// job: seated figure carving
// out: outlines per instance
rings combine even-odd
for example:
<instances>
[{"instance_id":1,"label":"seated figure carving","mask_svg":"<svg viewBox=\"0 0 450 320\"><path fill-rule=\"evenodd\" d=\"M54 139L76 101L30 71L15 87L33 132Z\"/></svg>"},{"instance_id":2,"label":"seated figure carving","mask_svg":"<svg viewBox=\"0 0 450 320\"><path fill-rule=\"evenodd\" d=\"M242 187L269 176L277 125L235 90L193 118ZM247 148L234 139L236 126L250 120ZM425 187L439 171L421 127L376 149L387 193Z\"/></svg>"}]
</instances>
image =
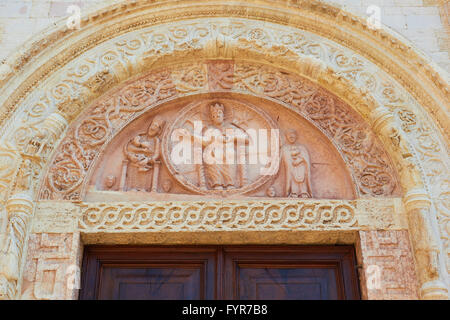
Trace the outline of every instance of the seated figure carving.
<instances>
[{"instance_id":1,"label":"seated figure carving","mask_svg":"<svg viewBox=\"0 0 450 320\"><path fill-rule=\"evenodd\" d=\"M156 115L149 127L146 134L141 134L136 136L130 140L125 149L125 153L129 161L139 167L139 171L147 171L152 168L155 163L160 160L160 146L161 142L159 136L162 130L165 121L160 117Z\"/></svg>"},{"instance_id":2,"label":"seated figure carving","mask_svg":"<svg viewBox=\"0 0 450 320\"><path fill-rule=\"evenodd\" d=\"M125 145L124 152L131 165L137 167L138 172L146 172L153 169L152 184L151 191L156 191L158 179L161 151L161 141L160 136L165 123L165 120L158 116L155 116L152 121L147 131L147 133L138 135L133 138Z\"/></svg>"}]
</instances>

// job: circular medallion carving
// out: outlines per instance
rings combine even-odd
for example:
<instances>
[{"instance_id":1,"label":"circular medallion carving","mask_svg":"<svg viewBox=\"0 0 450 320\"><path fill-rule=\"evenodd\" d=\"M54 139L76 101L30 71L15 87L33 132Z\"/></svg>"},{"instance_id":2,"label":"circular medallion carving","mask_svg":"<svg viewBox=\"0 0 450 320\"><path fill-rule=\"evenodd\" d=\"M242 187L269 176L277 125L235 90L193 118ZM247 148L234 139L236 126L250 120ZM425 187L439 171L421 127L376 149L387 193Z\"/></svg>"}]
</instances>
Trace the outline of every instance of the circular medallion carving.
<instances>
[{"instance_id":1,"label":"circular medallion carving","mask_svg":"<svg viewBox=\"0 0 450 320\"><path fill-rule=\"evenodd\" d=\"M268 114L253 105L232 99L210 99L190 104L181 110L178 116L165 131L162 141L164 161L171 175L184 187L197 194L228 195L245 193L256 189L268 181L275 172L269 172L269 168L278 168L279 135L277 125Z\"/></svg>"}]
</instances>

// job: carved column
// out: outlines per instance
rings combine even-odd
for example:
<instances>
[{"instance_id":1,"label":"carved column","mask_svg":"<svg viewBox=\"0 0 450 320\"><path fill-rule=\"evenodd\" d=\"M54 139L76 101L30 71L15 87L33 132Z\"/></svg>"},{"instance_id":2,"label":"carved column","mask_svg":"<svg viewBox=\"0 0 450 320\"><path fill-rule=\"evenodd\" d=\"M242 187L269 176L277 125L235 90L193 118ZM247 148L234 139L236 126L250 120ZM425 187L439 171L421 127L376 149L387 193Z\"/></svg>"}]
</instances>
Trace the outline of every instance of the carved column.
<instances>
[{"instance_id":1,"label":"carved column","mask_svg":"<svg viewBox=\"0 0 450 320\"><path fill-rule=\"evenodd\" d=\"M431 201L427 193L422 189L412 189L404 196L404 201L407 212L409 227L417 265L418 265L417 271L420 284L420 295L422 299L448 299L448 291L444 282L441 280L439 272L439 247L436 237L429 220L430 214Z\"/></svg>"},{"instance_id":2,"label":"carved column","mask_svg":"<svg viewBox=\"0 0 450 320\"><path fill-rule=\"evenodd\" d=\"M373 127L386 142L386 146L392 150L393 160L397 165L400 177L405 194L404 198L404 202L407 212L408 222L413 248L415 259L417 265L416 269L420 287L420 297L423 299L448 299L448 291L445 283L441 280L439 270L439 248L437 236L431 226L431 201L424 188L420 172L413 160L412 153L410 152L402 131L396 128L394 117L392 113L386 108L381 106L375 109L371 114L373 121Z\"/></svg>"},{"instance_id":3,"label":"carved column","mask_svg":"<svg viewBox=\"0 0 450 320\"><path fill-rule=\"evenodd\" d=\"M8 224L5 244L0 254L0 299L14 299L17 291L17 284L20 278L20 269L25 241L27 237L28 224L32 215L33 209L33 202L31 196L25 193L20 194L16 194L9 198L7 202L6 207L8 214Z\"/></svg>"},{"instance_id":4,"label":"carved column","mask_svg":"<svg viewBox=\"0 0 450 320\"><path fill-rule=\"evenodd\" d=\"M422 178L419 171L416 166L412 161L412 154L409 149L405 136L397 127L393 114L386 107L379 107L372 111L373 128L380 136L384 140L386 147L393 151L390 153L397 168L403 188L412 188L423 185Z\"/></svg>"},{"instance_id":5,"label":"carved column","mask_svg":"<svg viewBox=\"0 0 450 320\"><path fill-rule=\"evenodd\" d=\"M67 125L66 119L57 113L51 113L44 122L38 137L31 136L27 146L21 153L21 158L18 170L15 177L10 186L11 194L6 203L6 208L8 220L5 239L0 252L0 299L12 299L17 298L18 285L21 278L21 267L24 260L24 247L28 237L29 224L34 210L33 201L34 190L42 163L55 143L61 136Z\"/></svg>"}]
</instances>

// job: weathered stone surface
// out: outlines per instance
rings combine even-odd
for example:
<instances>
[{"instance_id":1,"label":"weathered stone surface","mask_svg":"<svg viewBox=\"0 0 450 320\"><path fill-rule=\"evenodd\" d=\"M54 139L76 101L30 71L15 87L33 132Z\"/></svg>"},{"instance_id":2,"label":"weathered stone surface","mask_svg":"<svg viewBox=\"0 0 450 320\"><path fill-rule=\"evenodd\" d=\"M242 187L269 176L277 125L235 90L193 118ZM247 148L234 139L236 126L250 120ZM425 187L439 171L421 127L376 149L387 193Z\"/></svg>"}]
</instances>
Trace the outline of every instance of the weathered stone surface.
<instances>
[{"instance_id":1,"label":"weathered stone surface","mask_svg":"<svg viewBox=\"0 0 450 320\"><path fill-rule=\"evenodd\" d=\"M117 202L113 201L101 203L95 202L85 202L75 203L52 201L41 201L36 209L33 232L77 232L90 233L101 232L120 233L127 232L226 231L267 230L265 231L292 230L317 231L324 230L389 230L404 229L408 226L401 200L393 198L380 200L354 200L350 201L338 200L275 200L271 199L257 200L187 201Z\"/></svg>"},{"instance_id":2,"label":"weathered stone surface","mask_svg":"<svg viewBox=\"0 0 450 320\"><path fill-rule=\"evenodd\" d=\"M362 281L364 298L373 300L410 299L418 299L417 279L408 233L406 230L378 230L376 231L360 231L360 253L362 261L362 267L361 274L364 280Z\"/></svg>"},{"instance_id":3,"label":"weathered stone surface","mask_svg":"<svg viewBox=\"0 0 450 320\"><path fill-rule=\"evenodd\" d=\"M55 300L76 299L79 287L81 248L79 233L32 233L28 243L28 251L26 264L24 270L22 289L22 299L50 299Z\"/></svg>"},{"instance_id":4,"label":"weathered stone surface","mask_svg":"<svg viewBox=\"0 0 450 320\"><path fill-rule=\"evenodd\" d=\"M237 201L223 200L219 201L159 202L141 203L82 203L79 224L79 230L86 232L114 232L145 231L149 232L168 231L234 231L257 230L349 230L372 229L395 229L406 228L405 219L402 215L400 210L395 211L395 200L389 200L371 201L371 210L378 213L366 212L366 201L310 200L279 200Z\"/></svg>"},{"instance_id":5,"label":"weathered stone surface","mask_svg":"<svg viewBox=\"0 0 450 320\"><path fill-rule=\"evenodd\" d=\"M110 217L123 223L116 212L122 208L133 211L135 200L142 211L151 213L154 205L164 207L162 230L95 231L82 234L85 243L309 243L356 243L355 233L360 229L378 232L363 238L373 256L362 253L363 259L390 270L393 263L403 263L408 277L396 282L397 270L390 272L386 287L367 293L365 297L448 299L449 246L448 225L449 164L448 160L449 120L447 106L449 98L448 76L415 48L425 48L441 66L448 66L448 37L437 21L436 10L418 10L422 6L440 6L443 21L448 20L448 3L441 1L384 1L381 19L413 42L406 42L387 29L371 30L365 17L351 15L348 11L364 13L366 6L379 3L363 1L352 8L339 8L324 1L256 1L202 4L182 1L118 3L97 12L86 11L81 30L68 30L64 18L56 27L30 39L25 47L0 64L0 197L3 227L0 233L0 298L42 298L69 297L57 267L75 259L76 253L68 254L65 234L72 234L77 244L81 208L49 201L44 209L35 192L41 185L44 168L52 168L51 156L56 148L70 155L60 159L61 171L54 184L79 200L87 190L91 206L97 205L103 219L99 225L108 227L104 206L112 206L114 214ZM354 132L343 140L341 146L348 151L342 158L356 182L355 189L363 192L352 197L338 197L357 201L345 203L354 209L357 224L350 226L328 221L337 207L315 192L312 178L311 194L317 205L311 214L320 222L306 225L305 232L278 225L274 212L265 207L266 216L271 222L264 225L265 230L274 225L279 231L251 231L240 226L229 231L217 231L205 223L208 232L197 230L184 219L187 232L170 232L171 214L161 203L167 193L180 195L175 179L160 179L153 205L148 203L148 193L128 192L125 203L113 203L124 199L122 192L112 190L121 179L110 174L97 180L103 188L78 188L80 177L91 177L90 164L99 153L95 147L79 147L88 140L104 145L120 126L133 118L122 119L123 106L131 108L130 115L144 111L138 97L157 105L180 99L208 98L225 93L234 99L248 95L300 110L299 116L311 119L334 145L343 132L347 133L349 120L361 117L361 122L379 143L373 144ZM51 4L39 11L34 4L17 2L0 5L0 14L11 15L3 20L2 54L7 54L21 39L42 24L29 19L50 12ZM133 83L129 104L113 104L118 108L102 109L77 134L74 143L59 147L59 141L72 136L77 120L88 118L93 101ZM387 159L373 153L386 155L392 161L393 175L398 177L398 190L390 195L386 176L371 170L372 159ZM338 108L333 121L326 117L331 112L323 92L330 92L349 107L343 110ZM315 151L300 135L296 147L305 146L307 152L298 152L305 159L311 155L311 177L319 171L314 167ZM320 90L316 103L308 106L309 88L293 80L306 78ZM281 193L281 188L269 185L257 195L264 203ZM407 229L410 235L414 259L407 258L405 243L399 235ZM298 193L308 195L308 183L288 185ZM141 85L134 76L154 75L148 85ZM290 172L302 177L308 161ZM237 211L240 204L259 200L243 198L231 206ZM358 198L382 192L380 201ZM399 201L384 197L404 195L405 211ZM24 261L36 273L24 277ZM417 268L416 280L409 276L414 260ZM419 295L404 283L416 281ZM148 123L133 132L139 135L148 129ZM61 16L64 8L59 4L55 12ZM368 276L374 274L362 262ZM397 254L399 260L392 259L388 252ZM330 205L334 211L318 209ZM298 226L304 225L306 220L298 219ZM51 259L59 256L62 260L57 263ZM355 154L355 146L363 148Z\"/></svg>"},{"instance_id":6,"label":"weathered stone surface","mask_svg":"<svg viewBox=\"0 0 450 320\"><path fill-rule=\"evenodd\" d=\"M64 202L40 201L36 207L35 216L32 227L32 231L35 233L47 233L51 232L56 233L71 233L77 231L77 221L79 214L79 208L71 202Z\"/></svg>"}]
</instances>

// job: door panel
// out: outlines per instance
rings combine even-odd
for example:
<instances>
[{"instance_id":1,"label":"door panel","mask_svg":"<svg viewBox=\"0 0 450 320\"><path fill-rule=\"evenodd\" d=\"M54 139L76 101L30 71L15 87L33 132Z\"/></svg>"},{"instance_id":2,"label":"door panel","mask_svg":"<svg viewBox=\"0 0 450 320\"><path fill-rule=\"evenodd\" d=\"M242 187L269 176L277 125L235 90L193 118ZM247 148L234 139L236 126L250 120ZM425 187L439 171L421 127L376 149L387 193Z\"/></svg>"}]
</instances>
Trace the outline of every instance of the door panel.
<instances>
[{"instance_id":1,"label":"door panel","mask_svg":"<svg viewBox=\"0 0 450 320\"><path fill-rule=\"evenodd\" d=\"M216 286L217 248L211 247L158 247L93 246L85 248L83 264L82 288L79 299L143 299L147 300L212 299L216 297Z\"/></svg>"},{"instance_id":2,"label":"door panel","mask_svg":"<svg viewBox=\"0 0 450 320\"><path fill-rule=\"evenodd\" d=\"M245 300L271 300L275 299L288 300L319 300L338 299L339 296L337 291L335 270L326 268L322 268L303 266L273 266L267 267L263 265L240 265L237 266L237 272L238 276L236 285L237 291L236 299Z\"/></svg>"},{"instance_id":3,"label":"door panel","mask_svg":"<svg viewBox=\"0 0 450 320\"><path fill-rule=\"evenodd\" d=\"M303 299L359 299L359 292L353 247L348 246L225 246L223 250L224 262L224 298L245 300L266 299L294 300Z\"/></svg>"},{"instance_id":4,"label":"door panel","mask_svg":"<svg viewBox=\"0 0 450 320\"><path fill-rule=\"evenodd\" d=\"M118 299L122 300L133 299L159 299L163 300L184 299L201 299L205 297L204 286L201 285L204 283L204 269L202 265L168 265L164 266L154 265L146 265L139 268L132 268L120 266L112 267L104 267L102 270L102 276L99 289L99 299Z\"/></svg>"},{"instance_id":5,"label":"door panel","mask_svg":"<svg viewBox=\"0 0 450 320\"><path fill-rule=\"evenodd\" d=\"M94 246L86 248L83 263L82 288L79 299L157 299L161 300L188 299L290 300L307 299L359 299L359 293L353 248L349 246L203 246L128 247Z\"/></svg>"}]
</instances>

